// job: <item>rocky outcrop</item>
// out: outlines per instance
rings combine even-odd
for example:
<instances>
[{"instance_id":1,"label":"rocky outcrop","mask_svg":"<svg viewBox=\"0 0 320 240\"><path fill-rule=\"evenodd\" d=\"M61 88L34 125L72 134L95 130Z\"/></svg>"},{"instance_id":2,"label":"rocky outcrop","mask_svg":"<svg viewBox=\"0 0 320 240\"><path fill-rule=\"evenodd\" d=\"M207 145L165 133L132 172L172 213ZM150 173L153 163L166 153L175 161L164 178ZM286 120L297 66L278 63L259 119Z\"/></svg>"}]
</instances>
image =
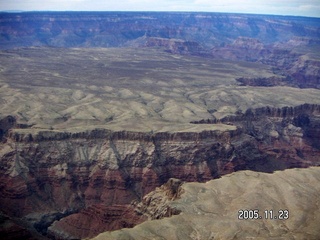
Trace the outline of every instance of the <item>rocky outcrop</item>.
<instances>
[{"instance_id":1,"label":"rocky outcrop","mask_svg":"<svg viewBox=\"0 0 320 240\"><path fill-rule=\"evenodd\" d=\"M168 180L169 181L153 191L143 197L142 201L137 203L133 203L135 210L139 215L143 215L149 218L147 220L161 219L165 217L171 217L172 215L176 215L180 213L180 211L176 209L169 206L169 203L174 200L179 198L183 192L181 185L183 184L182 180L172 178Z\"/></svg>"}]
</instances>

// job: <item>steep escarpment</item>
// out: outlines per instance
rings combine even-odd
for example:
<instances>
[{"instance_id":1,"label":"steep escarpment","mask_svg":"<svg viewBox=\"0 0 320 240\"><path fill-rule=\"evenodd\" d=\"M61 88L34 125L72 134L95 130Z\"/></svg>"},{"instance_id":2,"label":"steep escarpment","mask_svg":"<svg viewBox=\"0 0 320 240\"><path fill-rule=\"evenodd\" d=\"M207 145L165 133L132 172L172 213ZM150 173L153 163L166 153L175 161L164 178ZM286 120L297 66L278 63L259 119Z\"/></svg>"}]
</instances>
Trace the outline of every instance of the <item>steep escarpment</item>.
<instances>
[{"instance_id":1,"label":"steep escarpment","mask_svg":"<svg viewBox=\"0 0 320 240\"><path fill-rule=\"evenodd\" d=\"M98 131L91 133L65 135L57 132L55 140L54 133L41 133L37 136L28 137L24 134L12 133L12 139L8 136L1 145L1 205L6 207L1 210L10 216L24 219L44 234L48 233L46 229L40 227L48 227L53 221L61 219L49 228L51 236L69 238L80 238L93 236L103 231L132 226L144 220L144 216L136 216L130 204L134 200L140 200L144 195L173 177L190 181L206 181L221 174L218 164L219 160L224 158L225 146L234 135L239 135L238 131L222 133L209 132L199 133L162 133L151 135L139 133L128 133L124 132L114 133ZM88 218L91 223L88 228Z\"/></svg>"},{"instance_id":2,"label":"steep escarpment","mask_svg":"<svg viewBox=\"0 0 320 240\"><path fill-rule=\"evenodd\" d=\"M195 124L199 124L220 123L218 122L227 123L231 123L251 121L257 121L263 118L274 118L289 119L298 118L303 115L307 116L307 117L311 116L315 116L315 117L319 116L320 112L320 105L316 104L304 104L299 106L278 108L270 107L269 106L253 109L250 108L245 111L245 113L239 112L235 115L231 116L227 116L220 119L210 119L190 122Z\"/></svg>"},{"instance_id":3,"label":"steep escarpment","mask_svg":"<svg viewBox=\"0 0 320 240\"><path fill-rule=\"evenodd\" d=\"M265 107L254 109L248 109L245 113L235 117L231 116L221 119L222 122L229 121L253 120L256 120L260 118L270 117L273 118L286 118L284 119L294 118L298 117L302 115L315 116L313 115L318 116L320 113L320 105L316 104L304 104L299 106L289 107L277 108L269 107Z\"/></svg>"},{"instance_id":4,"label":"steep escarpment","mask_svg":"<svg viewBox=\"0 0 320 240\"><path fill-rule=\"evenodd\" d=\"M230 117L222 120L236 126L236 130L171 133L167 132L151 133L127 132L116 132L101 129L79 133L62 133L53 131L33 133L27 133L27 129L8 129L1 145L1 172L0 201L5 208L1 209L8 216L22 219L27 222L29 227L51 237L68 239L92 237L104 231L134 226L148 219L173 215L176 211L167 207L166 203L160 201L158 209L149 209L147 194L171 178L175 178L191 182L204 182L235 171L247 169L266 172L295 167L320 166L319 127L319 106L306 104L294 108L272 109L268 108L249 110L241 116ZM178 183L176 189L168 195L168 199L177 195Z\"/></svg>"},{"instance_id":5,"label":"steep escarpment","mask_svg":"<svg viewBox=\"0 0 320 240\"><path fill-rule=\"evenodd\" d=\"M320 110L319 105L313 104L305 104L300 106L292 107L274 108L266 107L255 109L248 109L245 113L234 116L228 116L221 119L203 120L192 123L199 124L213 124L219 122L223 122L231 125L235 125L245 133L257 140L257 148L262 152L275 159L282 159L282 161L271 161L280 168L291 167L307 167L312 162L318 165L319 147L319 140ZM238 169L251 169L267 171L268 167L263 167L265 160L259 161L257 166L255 162L242 162L241 158L237 157L228 163Z\"/></svg>"}]
</instances>

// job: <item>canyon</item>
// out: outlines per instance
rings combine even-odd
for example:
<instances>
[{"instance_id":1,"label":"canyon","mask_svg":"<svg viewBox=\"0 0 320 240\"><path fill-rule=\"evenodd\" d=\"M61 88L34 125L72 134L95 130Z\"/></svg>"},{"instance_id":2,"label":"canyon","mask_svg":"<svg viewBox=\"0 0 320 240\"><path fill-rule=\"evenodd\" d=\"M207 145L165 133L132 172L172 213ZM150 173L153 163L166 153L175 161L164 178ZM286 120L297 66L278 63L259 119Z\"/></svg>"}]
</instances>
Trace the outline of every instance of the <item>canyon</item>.
<instances>
[{"instance_id":1,"label":"canyon","mask_svg":"<svg viewBox=\"0 0 320 240\"><path fill-rule=\"evenodd\" d=\"M18 13L0 13L0 195L0 235L7 239L86 239L96 237L100 239L137 239L153 237L158 220L165 226L172 225L168 233L177 227L171 222L180 221L183 225L174 239L196 239L213 237L200 225L213 219L200 210L209 206L208 202L194 203L200 214L196 217L181 203L200 194L193 189L204 189L203 194L216 183L234 179L216 192L229 191L228 199L216 200L227 203L232 193L237 194L234 185L237 179L244 182L242 192L250 180L264 182L274 188L293 189L298 197L307 192L306 198L317 196L316 177L320 164L320 50L320 20L316 18L238 14L198 13L94 12L24 12ZM253 197L246 206L274 208L288 207L293 214L304 201L289 205L284 192L278 200L271 193L253 189L252 196L264 194L269 201L267 205L257 205ZM293 218L284 232L265 220L262 224L266 229L260 237L302 237L290 227L300 222ZM319 232L310 222L310 217L319 218L318 212L310 213L316 203L311 201L310 208L305 210L310 240L318 238ZM236 229L243 228L230 222L230 214L237 214L237 204L227 211L228 219L220 212L218 217ZM219 233L217 224L212 227L212 233L224 240L236 236L234 231ZM182 233L187 226L186 216L194 218L194 232ZM306 183L302 183L308 174L312 174ZM286 183L280 183L285 177Z\"/></svg>"}]
</instances>

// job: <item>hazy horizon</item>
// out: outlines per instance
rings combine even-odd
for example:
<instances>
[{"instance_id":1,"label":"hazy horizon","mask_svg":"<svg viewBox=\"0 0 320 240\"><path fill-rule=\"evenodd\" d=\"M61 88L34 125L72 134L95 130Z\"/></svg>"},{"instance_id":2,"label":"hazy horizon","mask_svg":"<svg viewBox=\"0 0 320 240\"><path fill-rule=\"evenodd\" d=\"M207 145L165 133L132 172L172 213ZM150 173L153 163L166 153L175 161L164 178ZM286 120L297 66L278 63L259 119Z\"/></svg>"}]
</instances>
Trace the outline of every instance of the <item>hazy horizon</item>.
<instances>
[{"instance_id":1,"label":"hazy horizon","mask_svg":"<svg viewBox=\"0 0 320 240\"><path fill-rule=\"evenodd\" d=\"M201 12L224 13L262 14L269 15L299 16L306 17L320 17L320 0L307 0L303 2L295 0L285 0L280 2L273 0L265 1L267 0L259 1L249 0L245 1L227 0L218 0L214 2L210 0L175 0L171 1L167 0L126 0L121 2L115 3L106 2L101 0L71 0L67 1L63 0L48 0L39 2L35 0L15 0L8 2L0 2L0 11L5 12L47 11L84 11L88 12L92 11L109 12L119 11L124 12L146 12L150 11L155 12Z\"/></svg>"}]
</instances>

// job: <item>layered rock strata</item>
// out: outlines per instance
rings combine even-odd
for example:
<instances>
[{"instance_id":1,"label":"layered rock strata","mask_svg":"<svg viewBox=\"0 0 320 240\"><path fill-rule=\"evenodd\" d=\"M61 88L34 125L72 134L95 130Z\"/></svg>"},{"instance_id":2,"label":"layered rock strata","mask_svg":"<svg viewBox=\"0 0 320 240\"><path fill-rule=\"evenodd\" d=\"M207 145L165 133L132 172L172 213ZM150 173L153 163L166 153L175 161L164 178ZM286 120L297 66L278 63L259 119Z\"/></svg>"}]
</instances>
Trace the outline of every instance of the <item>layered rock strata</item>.
<instances>
[{"instance_id":1,"label":"layered rock strata","mask_svg":"<svg viewBox=\"0 0 320 240\"><path fill-rule=\"evenodd\" d=\"M135 217L130 204L133 200L140 200L144 195L165 182L171 177L192 181L206 181L221 174L216 161L224 156L219 155L224 148L223 143L229 142L232 137L239 134L238 131L221 133L212 132L194 133L160 133L152 135L143 133L115 132L100 130L91 132L70 134L49 132L41 133L35 136L11 132L1 145L1 206L5 206L2 211L10 216L22 218L37 227L43 233L65 238L81 238L94 236L103 231L132 226L144 219L138 216ZM46 228L58 219L62 220L53 224L47 233ZM93 223L88 226L88 218Z\"/></svg>"},{"instance_id":2,"label":"layered rock strata","mask_svg":"<svg viewBox=\"0 0 320 240\"><path fill-rule=\"evenodd\" d=\"M264 43L271 43L279 41L286 42L295 37L304 37L311 38L310 42L315 43L319 37L319 19L313 18L282 16L274 16L243 14L199 13L193 13L133 12L24 12L20 13L0 13L0 20L1 24L0 31L0 48L5 48L33 46L76 47L120 47L145 38L180 39L186 41L195 42L207 48L231 43L240 36L258 39Z\"/></svg>"},{"instance_id":3,"label":"layered rock strata","mask_svg":"<svg viewBox=\"0 0 320 240\"><path fill-rule=\"evenodd\" d=\"M157 215L158 217L169 216L175 212L166 208L160 209L158 215L144 207L143 203L148 201L144 196L171 178L177 178L186 181L204 182L235 171L248 169L266 172L287 168L315 166L320 165L319 126L319 105L306 105L293 108L248 110L244 115L223 119L227 123L236 125L235 130L222 131L186 132L175 133L161 132L157 133L115 132L100 129L81 133L72 133L49 131L35 134L27 133L25 129L6 129L7 134L3 137L1 145L1 180L0 191L1 211L11 217L19 218L28 223L30 227L45 235L57 238L72 239L92 237L103 231L112 230L133 226Z\"/></svg>"}]
</instances>

